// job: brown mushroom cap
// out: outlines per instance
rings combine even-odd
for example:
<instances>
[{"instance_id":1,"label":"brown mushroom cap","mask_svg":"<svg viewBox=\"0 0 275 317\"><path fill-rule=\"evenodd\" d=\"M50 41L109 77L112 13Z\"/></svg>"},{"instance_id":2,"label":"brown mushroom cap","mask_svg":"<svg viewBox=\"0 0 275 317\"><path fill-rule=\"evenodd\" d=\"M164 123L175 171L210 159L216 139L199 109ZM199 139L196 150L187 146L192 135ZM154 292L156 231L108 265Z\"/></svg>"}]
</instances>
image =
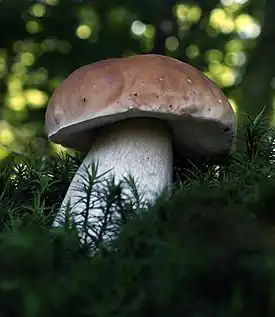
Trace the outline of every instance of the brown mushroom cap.
<instances>
[{"instance_id":1,"label":"brown mushroom cap","mask_svg":"<svg viewBox=\"0 0 275 317\"><path fill-rule=\"evenodd\" d=\"M236 119L232 107L223 93L213 82L192 66L172 58L159 55L136 55L136 56L103 60L80 68L72 73L55 91L49 102L46 112L45 121L45 128L51 140L66 147L86 151L91 148L97 129L105 125L130 118L141 117L150 117L165 120L172 128L175 147L181 151L188 149L202 155L209 155L222 154L230 152L235 142L236 130Z\"/></svg>"}]
</instances>

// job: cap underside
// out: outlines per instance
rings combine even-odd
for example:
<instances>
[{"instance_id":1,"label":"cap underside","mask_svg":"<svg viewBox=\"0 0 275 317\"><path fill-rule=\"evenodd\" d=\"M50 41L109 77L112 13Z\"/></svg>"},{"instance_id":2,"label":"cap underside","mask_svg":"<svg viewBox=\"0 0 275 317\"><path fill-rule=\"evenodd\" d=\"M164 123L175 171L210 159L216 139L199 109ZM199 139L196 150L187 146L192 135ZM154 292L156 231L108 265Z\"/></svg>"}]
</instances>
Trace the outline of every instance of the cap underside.
<instances>
[{"instance_id":1,"label":"cap underside","mask_svg":"<svg viewBox=\"0 0 275 317\"><path fill-rule=\"evenodd\" d=\"M199 155L207 155L212 156L230 152L235 139L235 133L234 128L229 124L222 123L219 121L208 118L204 118L188 115L179 115L142 111L135 109L131 109L125 112L106 115L71 124L61 128L57 131L49 135L50 140L65 147L72 148L82 151L89 151L92 147L93 142L97 134L98 129L116 122L132 118L148 118L164 120L170 125L173 133L174 145L179 155L186 156L187 150Z\"/></svg>"}]
</instances>

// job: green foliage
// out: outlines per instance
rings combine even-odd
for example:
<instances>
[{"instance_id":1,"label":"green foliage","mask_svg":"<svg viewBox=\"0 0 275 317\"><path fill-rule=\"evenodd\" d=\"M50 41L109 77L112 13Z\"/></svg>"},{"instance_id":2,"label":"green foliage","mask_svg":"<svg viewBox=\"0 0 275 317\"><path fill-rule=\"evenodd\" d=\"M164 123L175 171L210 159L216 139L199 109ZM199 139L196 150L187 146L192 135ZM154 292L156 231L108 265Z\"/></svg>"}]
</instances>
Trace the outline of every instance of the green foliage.
<instances>
[{"instance_id":1,"label":"green foliage","mask_svg":"<svg viewBox=\"0 0 275 317\"><path fill-rule=\"evenodd\" d=\"M244 1L238 4L232 1L206 0L189 1L159 0L136 1L44 0L1 0L0 5L0 26L2 31L0 39L0 159L7 156L2 144L20 150L34 138L37 146L26 154L7 158L0 167L0 316L18 316L22 317L45 316L151 316L233 317L274 316L275 311L274 204L274 132L268 124L272 119L272 106L274 82L275 27L274 20L275 1L271 0ZM106 247L97 235L90 245L79 240L74 224L68 223L62 228L51 228L53 218L81 161L81 156L45 157L49 142L44 139L43 120L47 100L59 83L73 70L85 64L106 58L130 55L136 53L157 53L177 57L208 73L224 88L226 95L236 102L241 110L254 115L264 103L269 120L263 118L263 112L254 121L249 118L243 136L244 149L217 167L203 161L198 167L190 163L187 168L176 171L175 189L170 200L164 194L151 208L137 207L120 197L123 184L113 185L111 179L105 186L103 200L123 215L124 221L116 224L120 229L119 237ZM247 20L248 15L261 26L260 36L244 38L245 29L254 29L244 24L240 30L229 28L238 20ZM146 35L132 29L136 21L147 29ZM82 25L91 33L81 38L77 32ZM189 15L190 5L195 7L195 15ZM177 14L177 4L186 5ZM94 190L88 181L87 193Z\"/></svg>"},{"instance_id":2,"label":"green foliage","mask_svg":"<svg viewBox=\"0 0 275 317\"><path fill-rule=\"evenodd\" d=\"M198 168L187 174L182 170L171 197L164 193L152 207L131 206L120 195L123 184L106 183L105 210L112 204L119 213L127 215L119 225L120 231L108 247L94 240L92 246L81 242L74 225L52 228L53 217L63 198L70 182L81 161L81 156L38 157L33 154L25 157L16 157L1 167L0 178L1 190L0 202L1 220L0 247L0 316L93 316L97 317L118 316L182 316L211 317L274 316L275 281L274 224L274 195L275 185L274 158L274 133L266 124L262 112L254 121L249 118L244 133L246 148L218 166L209 165Z\"/></svg>"},{"instance_id":3,"label":"green foliage","mask_svg":"<svg viewBox=\"0 0 275 317\"><path fill-rule=\"evenodd\" d=\"M30 150L30 154L22 157L12 157L9 161L5 161L1 166L0 183L0 206L1 208L0 223L2 231L8 223L11 223L19 216L21 221L29 222L30 213L35 216L32 220L39 215L49 215L58 208L67 190L71 180L81 162L78 156L74 157L69 155L55 158L52 157L48 158L34 154Z\"/></svg>"},{"instance_id":4,"label":"green foliage","mask_svg":"<svg viewBox=\"0 0 275 317\"><path fill-rule=\"evenodd\" d=\"M254 117L265 104L269 122L273 121L274 69L275 44L274 40L275 30L274 18L275 2L271 0L235 1L231 0L145 0L127 0L0 0L0 29L5 31L0 35L0 160L8 154L3 145L22 151L28 142L38 143L37 148L42 152L51 152L50 143L46 140L44 130L44 114L48 99L60 82L76 69L82 66L102 59L147 53L161 54L175 57L194 66L208 75L223 89L226 95L238 107L237 111L244 111Z\"/></svg>"}]
</instances>

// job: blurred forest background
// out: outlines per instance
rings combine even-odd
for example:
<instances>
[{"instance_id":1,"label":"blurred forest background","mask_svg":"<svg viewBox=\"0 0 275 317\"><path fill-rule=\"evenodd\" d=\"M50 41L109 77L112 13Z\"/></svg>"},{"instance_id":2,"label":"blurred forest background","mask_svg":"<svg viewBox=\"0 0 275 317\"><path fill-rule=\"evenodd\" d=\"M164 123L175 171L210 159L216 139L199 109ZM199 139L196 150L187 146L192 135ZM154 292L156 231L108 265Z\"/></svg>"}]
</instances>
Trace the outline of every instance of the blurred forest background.
<instances>
[{"instance_id":1,"label":"blurred forest background","mask_svg":"<svg viewBox=\"0 0 275 317\"><path fill-rule=\"evenodd\" d=\"M30 145L38 147L41 152L58 151L63 148L54 145L50 145L44 133L44 114L48 99L59 83L75 69L86 64L106 58L130 55L140 53L155 53L169 55L189 63L201 70L218 84L224 91L238 115L239 124L243 123L242 111L254 117L265 107L271 123L275 123L273 111L275 99L275 0L123 0L0 0L0 144L0 160L10 153L9 148L21 152Z\"/></svg>"}]
</instances>

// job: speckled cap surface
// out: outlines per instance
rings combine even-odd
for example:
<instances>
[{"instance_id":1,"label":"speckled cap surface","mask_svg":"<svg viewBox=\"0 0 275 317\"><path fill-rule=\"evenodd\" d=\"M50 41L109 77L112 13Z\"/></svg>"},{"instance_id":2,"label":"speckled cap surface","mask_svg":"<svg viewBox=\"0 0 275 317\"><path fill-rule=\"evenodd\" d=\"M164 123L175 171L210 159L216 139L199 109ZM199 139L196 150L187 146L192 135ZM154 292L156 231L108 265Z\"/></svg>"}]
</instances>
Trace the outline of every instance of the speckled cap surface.
<instances>
[{"instance_id":1,"label":"speckled cap surface","mask_svg":"<svg viewBox=\"0 0 275 317\"><path fill-rule=\"evenodd\" d=\"M97 129L111 123L135 117L150 117L165 120L172 128L175 146L181 151L188 149L199 154L213 155L226 152L230 152L235 143L236 131L236 118L233 110L229 102L219 87L194 67L175 59L159 55L136 55L136 56L103 60L80 68L67 77L54 92L48 104L45 117L45 128L50 140L66 147L87 151L91 148Z\"/></svg>"}]
</instances>

